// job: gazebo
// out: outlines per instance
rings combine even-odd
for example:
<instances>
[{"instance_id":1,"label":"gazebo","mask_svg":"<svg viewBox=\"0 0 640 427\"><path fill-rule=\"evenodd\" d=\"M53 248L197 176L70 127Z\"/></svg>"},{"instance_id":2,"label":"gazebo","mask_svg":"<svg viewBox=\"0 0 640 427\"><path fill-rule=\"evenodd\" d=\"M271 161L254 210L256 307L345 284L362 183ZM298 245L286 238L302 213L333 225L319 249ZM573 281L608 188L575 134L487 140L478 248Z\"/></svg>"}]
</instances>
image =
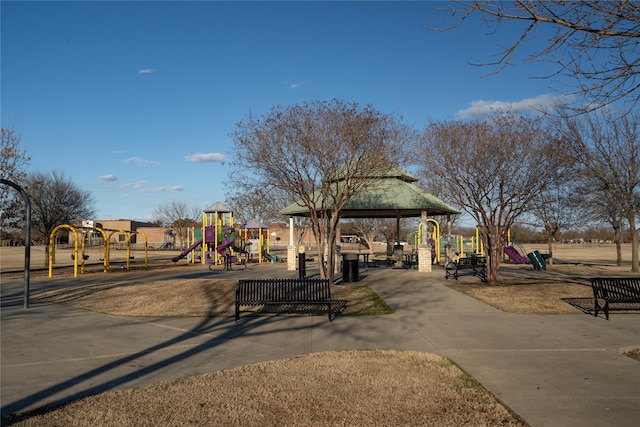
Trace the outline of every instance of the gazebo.
<instances>
[{"instance_id":1,"label":"gazebo","mask_svg":"<svg viewBox=\"0 0 640 427\"><path fill-rule=\"evenodd\" d=\"M351 198L342 211L341 218L397 218L397 243L399 242L400 228L400 218L414 217L445 216L449 219L451 215L457 215L462 212L457 209L418 187L413 183L419 181L416 177L397 167L391 167L383 173L379 173L370 177L371 181L361 193ZM280 211L280 214L290 216L309 216L309 209L299 201ZM327 205L324 209L330 211L333 206ZM320 198L319 192L313 197ZM290 248L295 245L290 242Z\"/></svg>"}]
</instances>

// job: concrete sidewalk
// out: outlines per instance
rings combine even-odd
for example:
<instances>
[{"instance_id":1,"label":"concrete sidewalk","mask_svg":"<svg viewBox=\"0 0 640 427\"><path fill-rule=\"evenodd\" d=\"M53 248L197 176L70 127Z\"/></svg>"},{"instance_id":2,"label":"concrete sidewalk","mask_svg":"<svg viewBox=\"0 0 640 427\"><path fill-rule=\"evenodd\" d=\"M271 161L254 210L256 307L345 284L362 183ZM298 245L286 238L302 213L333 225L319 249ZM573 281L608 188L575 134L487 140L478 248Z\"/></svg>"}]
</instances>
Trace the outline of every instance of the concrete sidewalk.
<instances>
[{"instance_id":1,"label":"concrete sidewalk","mask_svg":"<svg viewBox=\"0 0 640 427\"><path fill-rule=\"evenodd\" d=\"M640 418L640 363L621 354L620 348L640 345L640 314L613 313L610 321L586 315L522 315L505 313L444 286L444 270L438 269L431 273L374 268L362 270L362 283L371 287L397 311L394 315L371 317L339 317L331 323L324 316L244 318L237 324L230 318L129 318L104 315L32 301L30 309L22 309L22 280L2 280L1 343L1 393L3 415L32 409L106 391L139 386L247 364L320 351L347 349L402 349L437 353L451 358L515 412L533 426L568 426L637 425ZM55 286L56 280L40 279L32 282L33 291ZM251 269L227 273L233 278L262 273Z\"/></svg>"}]
</instances>

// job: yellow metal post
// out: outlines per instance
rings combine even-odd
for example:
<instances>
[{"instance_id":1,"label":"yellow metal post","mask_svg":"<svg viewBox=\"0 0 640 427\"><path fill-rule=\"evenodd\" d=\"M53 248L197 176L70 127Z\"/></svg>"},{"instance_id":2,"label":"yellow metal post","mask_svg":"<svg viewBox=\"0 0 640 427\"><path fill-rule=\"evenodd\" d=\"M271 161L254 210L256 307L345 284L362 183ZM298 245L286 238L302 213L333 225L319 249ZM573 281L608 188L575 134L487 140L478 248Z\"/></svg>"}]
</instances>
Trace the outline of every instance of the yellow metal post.
<instances>
[{"instance_id":1,"label":"yellow metal post","mask_svg":"<svg viewBox=\"0 0 640 427\"><path fill-rule=\"evenodd\" d=\"M75 237L74 244L74 278L76 278L78 273L78 234L74 227L66 224L62 224L54 228L50 235L49 244L49 278L52 278L53 261L54 243L55 233L61 229L68 229L73 232Z\"/></svg>"}]
</instances>

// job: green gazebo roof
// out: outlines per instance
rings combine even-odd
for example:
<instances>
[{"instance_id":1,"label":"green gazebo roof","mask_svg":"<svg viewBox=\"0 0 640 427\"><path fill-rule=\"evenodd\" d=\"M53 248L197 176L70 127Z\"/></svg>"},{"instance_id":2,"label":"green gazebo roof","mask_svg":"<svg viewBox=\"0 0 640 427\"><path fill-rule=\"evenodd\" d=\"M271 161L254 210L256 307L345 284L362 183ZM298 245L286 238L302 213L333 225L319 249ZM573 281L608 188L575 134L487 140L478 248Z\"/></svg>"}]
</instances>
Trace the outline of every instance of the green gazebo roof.
<instances>
[{"instance_id":1,"label":"green gazebo roof","mask_svg":"<svg viewBox=\"0 0 640 427\"><path fill-rule=\"evenodd\" d=\"M371 177L372 181L363 192L351 198L342 212L342 218L381 218L420 217L423 211L428 215L443 215L458 214L462 212L413 184L418 179L398 168L392 167L384 172ZM290 216L305 216L309 214L308 208L304 206L299 201L280 211L280 214ZM325 208L329 210L333 207L329 205ZM314 197L319 198L319 191Z\"/></svg>"}]
</instances>

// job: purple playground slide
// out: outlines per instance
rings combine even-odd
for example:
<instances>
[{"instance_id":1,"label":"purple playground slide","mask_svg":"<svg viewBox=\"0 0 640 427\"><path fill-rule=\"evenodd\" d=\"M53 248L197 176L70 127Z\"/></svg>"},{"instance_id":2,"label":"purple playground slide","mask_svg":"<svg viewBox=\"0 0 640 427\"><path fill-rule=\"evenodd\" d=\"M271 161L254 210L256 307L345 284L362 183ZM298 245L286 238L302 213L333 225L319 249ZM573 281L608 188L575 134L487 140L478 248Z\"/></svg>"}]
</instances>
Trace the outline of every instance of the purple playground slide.
<instances>
[{"instance_id":1,"label":"purple playground slide","mask_svg":"<svg viewBox=\"0 0 640 427\"><path fill-rule=\"evenodd\" d=\"M505 247L504 248L504 253L511 259L517 263L521 264L525 264L529 262L528 258L523 256L512 246L507 246Z\"/></svg>"},{"instance_id":2,"label":"purple playground slide","mask_svg":"<svg viewBox=\"0 0 640 427\"><path fill-rule=\"evenodd\" d=\"M235 240L226 240L216 247L216 251L222 256L224 257L230 254L229 253L227 249L227 248L233 244Z\"/></svg>"},{"instance_id":3,"label":"purple playground slide","mask_svg":"<svg viewBox=\"0 0 640 427\"><path fill-rule=\"evenodd\" d=\"M171 259L174 262L176 262L183 258L189 253L195 249L201 244L202 244L203 239L200 239L197 241L180 254Z\"/></svg>"}]
</instances>

